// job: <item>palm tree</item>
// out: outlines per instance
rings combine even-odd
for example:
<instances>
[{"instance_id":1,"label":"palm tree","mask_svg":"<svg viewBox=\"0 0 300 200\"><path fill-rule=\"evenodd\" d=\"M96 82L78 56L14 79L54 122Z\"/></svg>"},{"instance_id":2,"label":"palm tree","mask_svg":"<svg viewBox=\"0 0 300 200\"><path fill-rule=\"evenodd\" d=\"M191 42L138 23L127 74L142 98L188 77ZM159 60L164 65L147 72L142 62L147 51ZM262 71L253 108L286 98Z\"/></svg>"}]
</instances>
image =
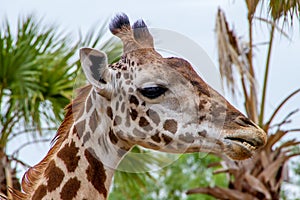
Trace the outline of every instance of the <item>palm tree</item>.
<instances>
[{"instance_id":1,"label":"palm tree","mask_svg":"<svg viewBox=\"0 0 300 200\"><path fill-rule=\"evenodd\" d=\"M18 161L15 157L11 157L6 154L7 143L13 138L17 136L28 132L41 134L48 130L52 129L57 121L62 119L63 113L61 108L68 102L71 97L73 89L72 80L75 74L70 72L77 70L75 65L70 63L70 57L76 52L74 48L69 49L69 42L66 37L61 37L56 32L57 30L53 27L43 27L40 22L36 22L33 16L29 16L23 19L20 18L16 33L12 32L8 21L5 22L0 34L0 61L1 65L0 74L0 104L1 108L0 123L0 129L1 133L0 140L0 166L1 192L6 193L5 181L9 187L19 187L18 181L15 177L15 171L10 168L12 159ZM11 177L14 177L12 184Z\"/></svg>"},{"instance_id":2,"label":"palm tree","mask_svg":"<svg viewBox=\"0 0 300 200\"><path fill-rule=\"evenodd\" d=\"M279 30L281 34L288 35L278 26L281 19L285 25L292 25L293 17L299 18L300 4L299 0L281 1L270 0L268 2L269 19L260 18L255 16L259 7L263 7L266 2L257 0L254 1L246 0L248 12L249 41L246 49L244 45L229 28L224 12L219 10L217 15L216 30L218 41L220 71L227 84L228 88L234 93L234 89L238 83L236 80L240 80L239 84L241 85L245 104L244 104L247 116L260 125L269 135L267 145L251 159L243 162L236 162L223 158L223 161L215 164L223 167L214 173L226 173L229 181L228 188L217 187L219 186L197 188L189 190L187 194L193 194L197 193L208 194L219 199L230 199L234 200L243 199L266 199L279 199L281 194L281 185L286 178L287 166L287 161L291 158L300 155L299 146L300 142L295 140L282 141L281 138L290 132L300 132L299 128L287 130L284 129L287 122L289 122L292 115L299 110L291 111L283 121L274 125L274 119L281 108L285 105L287 101L300 92L300 89L295 90L282 101L274 111L269 119L266 120L264 116L266 93L268 82L271 54L275 31ZM262 93L260 103L258 100L258 95L255 87L256 77L254 72L253 59L253 20L259 20L267 23L270 27L270 37L268 43L268 47ZM233 73L237 68L237 74Z\"/></svg>"}]
</instances>

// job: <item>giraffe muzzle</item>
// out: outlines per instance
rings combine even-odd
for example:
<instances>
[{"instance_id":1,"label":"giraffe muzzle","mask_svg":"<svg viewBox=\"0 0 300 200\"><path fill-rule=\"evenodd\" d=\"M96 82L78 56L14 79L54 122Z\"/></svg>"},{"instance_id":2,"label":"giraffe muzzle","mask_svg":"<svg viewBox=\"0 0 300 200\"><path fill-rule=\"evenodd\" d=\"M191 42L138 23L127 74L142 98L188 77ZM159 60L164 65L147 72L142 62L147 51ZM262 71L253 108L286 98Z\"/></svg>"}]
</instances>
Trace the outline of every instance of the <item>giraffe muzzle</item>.
<instances>
[{"instance_id":1,"label":"giraffe muzzle","mask_svg":"<svg viewBox=\"0 0 300 200\"><path fill-rule=\"evenodd\" d=\"M256 132L255 137L251 136L248 131L242 131L233 135L228 136L224 138L225 148L224 150L226 155L235 160L241 160L249 158L254 154L256 150L260 149L262 147L266 144L267 137L265 133L262 129L258 128Z\"/></svg>"}]
</instances>

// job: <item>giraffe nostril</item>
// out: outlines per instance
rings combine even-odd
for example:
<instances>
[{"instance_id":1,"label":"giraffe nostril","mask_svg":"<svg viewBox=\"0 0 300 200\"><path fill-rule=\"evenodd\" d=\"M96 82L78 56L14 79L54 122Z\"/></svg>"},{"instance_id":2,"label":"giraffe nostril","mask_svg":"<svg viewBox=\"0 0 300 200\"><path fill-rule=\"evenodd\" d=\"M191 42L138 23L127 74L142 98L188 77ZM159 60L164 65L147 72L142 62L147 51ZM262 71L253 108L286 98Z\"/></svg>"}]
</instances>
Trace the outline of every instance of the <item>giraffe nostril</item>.
<instances>
[{"instance_id":1,"label":"giraffe nostril","mask_svg":"<svg viewBox=\"0 0 300 200\"><path fill-rule=\"evenodd\" d=\"M238 117L235 121L235 122L241 126L247 127L250 126L257 127L251 120L243 116Z\"/></svg>"}]
</instances>

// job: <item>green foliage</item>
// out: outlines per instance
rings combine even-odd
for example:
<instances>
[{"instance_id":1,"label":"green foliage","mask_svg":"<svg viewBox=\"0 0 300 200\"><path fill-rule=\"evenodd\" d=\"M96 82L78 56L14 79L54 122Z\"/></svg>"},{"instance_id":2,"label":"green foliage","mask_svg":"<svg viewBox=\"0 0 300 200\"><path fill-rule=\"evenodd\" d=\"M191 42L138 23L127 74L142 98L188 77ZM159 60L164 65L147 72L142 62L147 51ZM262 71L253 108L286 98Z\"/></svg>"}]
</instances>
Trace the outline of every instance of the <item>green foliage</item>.
<instances>
[{"instance_id":1,"label":"green foliage","mask_svg":"<svg viewBox=\"0 0 300 200\"><path fill-rule=\"evenodd\" d=\"M19 20L16 35L12 32L8 21L5 22L0 32L0 104L1 108L0 123L1 134L0 141L0 149L4 148L9 135L17 129L24 129L24 131L31 129L35 129L41 133L43 125L42 121L52 124L63 118L63 107L68 103L72 93L73 88L71 82L75 75L73 72L77 70L77 66L70 63L70 59L73 55L76 49L70 46L69 42L66 37L61 37L55 27L43 27L39 21L38 23L32 15Z\"/></svg>"},{"instance_id":2,"label":"green foliage","mask_svg":"<svg viewBox=\"0 0 300 200\"><path fill-rule=\"evenodd\" d=\"M296 185L300 185L300 166L299 161L296 157L295 159L292 159L289 166L291 170L292 170L294 175L293 174L293 179L291 180L289 180L289 182L294 184ZM298 145L299 146L294 146L292 150L292 153L296 154L298 153L299 155L300 151L300 146Z\"/></svg>"},{"instance_id":3,"label":"green foliage","mask_svg":"<svg viewBox=\"0 0 300 200\"><path fill-rule=\"evenodd\" d=\"M179 157L180 158L170 165L160 170L141 174L130 174L128 177L128 173L118 171L115 176L114 186L109 198L112 200L138 199L149 200L155 199L160 200L172 199L173 200L181 199L192 200L212 200L213 198L207 195L192 195L188 196L184 193L192 187L207 186L212 186L217 185L221 187L227 187L228 182L224 174L213 175L213 171L217 168L208 168L207 166L220 160L217 156L195 153L193 154L184 154Z\"/></svg>"}]
</instances>

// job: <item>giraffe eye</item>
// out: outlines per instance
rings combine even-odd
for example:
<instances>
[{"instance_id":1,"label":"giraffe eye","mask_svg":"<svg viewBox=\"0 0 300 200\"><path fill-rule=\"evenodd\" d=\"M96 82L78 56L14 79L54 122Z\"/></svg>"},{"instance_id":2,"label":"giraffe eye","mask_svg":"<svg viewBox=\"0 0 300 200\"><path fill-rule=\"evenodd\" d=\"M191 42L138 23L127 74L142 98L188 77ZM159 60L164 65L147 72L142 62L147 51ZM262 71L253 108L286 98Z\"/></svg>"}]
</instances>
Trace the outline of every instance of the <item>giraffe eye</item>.
<instances>
[{"instance_id":1,"label":"giraffe eye","mask_svg":"<svg viewBox=\"0 0 300 200\"><path fill-rule=\"evenodd\" d=\"M138 89L138 90L143 96L148 98L150 99L154 99L160 96L165 93L168 89L162 86L150 86L152 87L147 87Z\"/></svg>"}]
</instances>

